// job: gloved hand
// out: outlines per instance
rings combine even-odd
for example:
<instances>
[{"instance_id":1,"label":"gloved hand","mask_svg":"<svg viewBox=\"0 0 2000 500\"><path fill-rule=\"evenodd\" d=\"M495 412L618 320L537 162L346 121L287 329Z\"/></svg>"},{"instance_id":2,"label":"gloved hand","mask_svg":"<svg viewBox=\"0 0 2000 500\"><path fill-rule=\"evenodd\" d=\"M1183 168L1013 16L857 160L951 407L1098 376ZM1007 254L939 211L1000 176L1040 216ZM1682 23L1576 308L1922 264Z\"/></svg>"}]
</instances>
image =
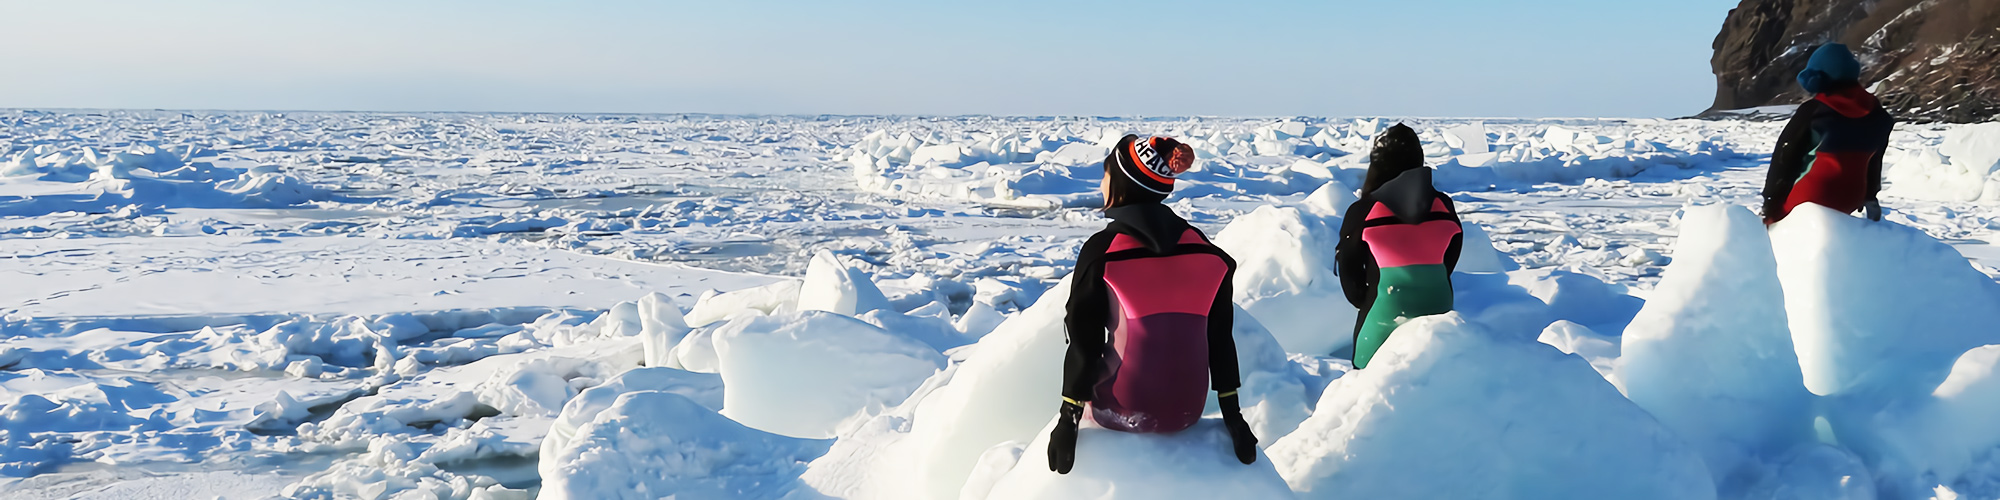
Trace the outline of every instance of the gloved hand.
<instances>
[{"instance_id":1,"label":"gloved hand","mask_svg":"<svg viewBox=\"0 0 2000 500\"><path fill-rule=\"evenodd\" d=\"M1066 399L1060 410L1060 416L1055 429L1051 432L1047 451L1050 470L1062 474L1067 474L1072 470L1075 460L1075 449L1078 436L1078 427L1083 414L1083 406Z\"/></svg>"},{"instance_id":2,"label":"gloved hand","mask_svg":"<svg viewBox=\"0 0 2000 500\"><path fill-rule=\"evenodd\" d=\"M1870 199L1864 203L1864 213L1869 220L1876 221L1882 221L1883 211L1879 201L1874 199Z\"/></svg>"},{"instance_id":3,"label":"gloved hand","mask_svg":"<svg viewBox=\"0 0 2000 500\"><path fill-rule=\"evenodd\" d=\"M1237 395L1233 391L1218 398L1218 402L1223 414L1224 422L1232 440L1237 458L1244 464L1251 464L1256 461L1257 453L1257 440L1249 426L1242 416Z\"/></svg>"}]
</instances>

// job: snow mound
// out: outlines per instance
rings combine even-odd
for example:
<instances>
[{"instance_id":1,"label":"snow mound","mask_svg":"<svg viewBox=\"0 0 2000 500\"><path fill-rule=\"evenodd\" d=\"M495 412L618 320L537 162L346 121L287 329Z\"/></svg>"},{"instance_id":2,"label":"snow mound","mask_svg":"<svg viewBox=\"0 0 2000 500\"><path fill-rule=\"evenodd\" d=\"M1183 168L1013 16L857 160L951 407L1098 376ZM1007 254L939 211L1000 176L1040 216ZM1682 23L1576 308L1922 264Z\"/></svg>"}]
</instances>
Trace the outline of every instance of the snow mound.
<instances>
[{"instance_id":1,"label":"snow mound","mask_svg":"<svg viewBox=\"0 0 2000 500\"><path fill-rule=\"evenodd\" d=\"M344 446L367 442L384 435L406 435L453 427L494 415L543 419L554 417L576 393L575 387L587 386L638 366L641 352L636 342L609 342L486 357L470 364L434 369L396 382L396 377L382 376L382 383L395 382L341 405L322 421L297 425L298 435L315 441Z\"/></svg>"},{"instance_id":2,"label":"snow mound","mask_svg":"<svg viewBox=\"0 0 2000 500\"><path fill-rule=\"evenodd\" d=\"M550 427L540 446L539 470L543 477L555 477L563 463L556 459L575 442L578 430L596 419L598 415L615 403L621 395L650 391L677 393L707 408L719 410L723 403L722 381L719 376L665 368L638 368L623 373L600 385L586 389L568 401Z\"/></svg>"},{"instance_id":3,"label":"snow mound","mask_svg":"<svg viewBox=\"0 0 2000 500\"><path fill-rule=\"evenodd\" d=\"M1875 500L1877 496L1876 484L1870 471L1860 458L1847 450L1834 446L1822 444L1808 444L1796 449L1778 462L1775 473L1739 497L1749 499L1794 500Z\"/></svg>"},{"instance_id":4,"label":"snow mound","mask_svg":"<svg viewBox=\"0 0 2000 500\"><path fill-rule=\"evenodd\" d=\"M1297 208L1266 205L1237 218L1214 237L1215 244L1230 254L1238 263L1234 281L1234 300L1275 336L1286 351L1319 355L1330 354L1352 343L1348 325L1354 324L1357 311L1346 300L1334 269L1333 250L1338 240L1337 227L1330 227L1324 219Z\"/></svg>"},{"instance_id":5,"label":"snow mound","mask_svg":"<svg viewBox=\"0 0 2000 500\"><path fill-rule=\"evenodd\" d=\"M1317 384L1307 386L1306 380L1317 376L1304 373L1273 335L1245 310L1239 307L1235 309L1232 337L1236 347L1240 374L1239 404L1252 431L1265 443L1293 431L1311 415L1312 406L1321 387ZM1217 400L1211 392L1206 409L1209 415L1218 415L1220 410Z\"/></svg>"},{"instance_id":6,"label":"snow mound","mask_svg":"<svg viewBox=\"0 0 2000 500\"><path fill-rule=\"evenodd\" d=\"M1880 434L1861 436L1842 434L1843 439L1859 437L1857 447L1869 452L1889 489L1916 498L1938 485L1945 485L1970 498L2000 498L2000 485L1990 479L2000 471L2000 429L1992 424L1993 416L2000 411L2000 345L1990 345L1971 350L1955 362L1947 379L1930 394L1912 398L1877 415L1869 424L1881 426L1872 430Z\"/></svg>"},{"instance_id":7,"label":"snow mound","mask_svg":"<svg viewBox=\"0 0 2000 500\"><path fill-rule=\"evenodd\" d=\"M1067 277L1030 307L1003 323L977 343L973 355L960 363L949 384L930 393L915 408L903 446L878 466L886 475L904 475L907 479L899 481L912 498L955 499L982 453L994 445L1010 441L1027 442L1049 422L1058 407L1066 338L1062 326L1070 285Z\"/></svg>"},{"instance_id":8,"label":"snow mound","mask_svg":"<svg viewBox=\"0 0 2000 500\"><path fill-rule=\"evenodd\" d=\"M685 317L686 324L696 328L707 326L743 315L766 315L797 310L798 302L802 292L803 282L796 280L785 280L763 286L726 292L704 293Z\"/></svg>"},{"instance_id":9,"label":"snow mound","mask_svg":"<svg viewBox=\"0 0 2000 500\"><path fill-rule=\"evenodd\" d=\"M1698 455L1638 406L1631 404L1583 361L1531 340L1501 334L1470 324L1455 313L1414 319L1391 336L1368 369L1348 374L1329 386L1312 418L1265 450L1299 498L1564 498L1683 499L1714 498L1715 489Z\"/></svg>"},{"instance_id":10,"label":"snow mound","mask_svg":"<svg viewBox=\"0 0 2000 500\"><path fill-rule=\"evenodd\" d=\"M890 308L889 300L873 282L867 273L846 267L830 251L820 250L812 259L799 295L798 308L802 311L823 311L850 316L857 316L871 311Z\"/></svg>"},{"instance_id":11,"label":"snow mound","mask_svg":"<svg viewBox=\"0 0 2000 500\"><path fill-rule=\"evenodd\" d=\"M1546 327L1536 340L1554 347L1563 352L1580 357L1589 362L1594 370L1623 391L1623 382L1618 372L1619 360L1622 354L1621 339L1600 334L1582 325L1565 320L1559 320Z\"/></svg>"},{"instance_id":12,"label":"snow mound","mask_svg":"<svg viewBox=\"0 0 2000 500\"><path fill-rule=\"evenodd\" d=\"M779 434L810 438L830 438L888 407L902 403L922 382L947 365L944 356L922 342L891 333L851 317L819 311L806 311L798 313L737 319L715 331L713 341L725 387L725 414L747 425Z\"/></svg>"},{"instance_id":13,"label":"snow mound","mask_svg":"<svg viewBox=\"0 0 2000 500\"><path fill-rule=\"evenodd\" d=\"M1921 199L1943 201L2000 201L2000 122L1954 127L1944 132L1942 143L1936 147L1924 147L1910 150L1899 159L1884 159L1889 165L1884 172L1886 194Z\"/></svg>"},{"instance_id":14,"label":"snow mound","mask_svg":"<svg viewBox=\"0 0 2000 500\"><path fill-rule=\"evenodd\" d=\"M1302 205L1305 210L1330 221L1341 219L1349 207L1359 199L1354 190L1338 180L1332 180L1327 182L1307 196ZM1338 224L1328 224L1337 230Z\"/></svg>"},{"instance_id":15,"label":"snow mound","mask_svg":"<svg viewBox=\"0 0 2000 500\"><path fill-rule=\"evenodd\" d=\"M1507 272L1508 282L1547 304L1550 320L1567 320L1605 331L1619 331L1638 313L1645 301L1631 295L1623 286L1609 283L1593 276L1549 268ZM1532 325L1538 331L1542 325Z\"/></svg>"},{"instance_id":16,"label":"snow mound","mask_svg":"<svg viewBox=\"0 0 2000 500\"><path fill-rule=\"evenodd\" d=\"M106 153L87 147L58 148L45 144L0 160L0 186L19 186L0 193L20 192L26 195L0 194L0 216L36 216L65 211L105 213L132 206L147 212L170 208L270 208L285 207L328 198L330 192L269 165L246 169L217 167L208 162L190 162L194 157L211 153L194 146L159 147L141 144L119 153Z\"/></svg>"},{"instance_id":17,"label":"snow mound","mask_svg":"<svg viewBox=\"0 0 2000 500\"><path fill-rule=\"evenodd\" d=\"M1683 217L1674 261L1642 310L1625 331L1620 378L1629 397L1697 448L1723 491L1735 491L1755 480L1759 462L1773 459L1813 439L1813 395L1806 391L1785 313L1785 288L1780 285L1775 254L1760 217L1744 208L1731 205L1690 207Z\"/></svg>"},{"instance_id":18,"label":"snow mound","mask_svg":"<svg viewBox=\"0 0 2000 500\"><path fill-rule=\"evenodd\" d=\"M149 419L145 414L148 406L172 397L147 384L135 383L129 379L116 383L91 383L38 369L30 369L18 374L5 372L0 381L17 383L28 382L46 386L75 385L57 393L44 395L18 393L0 386L0 414L0 453L0 476L24 477L33 476L70 459L73 454L104 446L103 440L119 433L153 433L174 428L162 411L153 410ZM54 433L85 433L102 437L79 439L62 439Z\"/></svg>"},{"instance_id":19,"label":"snow mound","mask_svg":"<svg viewBox=\"0 0 2000 500\"><path fill-rule=\"evenodd\" d=\"M1800 208L1770 230L1785 295L1786 312L1807 388L1820 395L1852 393L1880 396L1922 394L1944 382L1953 361L1972 348L2000 342L2000 286L1973 267L1961 253L1914 228L1856 218L1817 205Z\"/></svg>"},{"instance_id":20,"label":"snow mound","mask_svg":"<svg viewBox=\"0 0 2000 500\"><path fill-rule=\"evenodd\" d=\"M1219 419L1204 419L1192 428L1174 434L1138 434L1113 431L1087 425L1080 429L1076 451L1076 465L1069 474L1058 474L1048 469L1046 431L1023 451L1019 460L984 496L969 490L966 497L1000 499L1090 500L1208 498L1275 499L1292 497L1292 493L1267 458L1260 456L1255 463L1246 465L1236 459L1227 431Z\"/></svg>"},{"instance_id":21,"label":"snow mound","mask_svg":"<svg viewBox=\"0 0 2000 500\"><path fill-rule=\"evenodd\" d=\"M1488 232L1478 224L1464 221L1461 225L1463 237L1460 256L1454 272L1463 273L1497 273L1517 270L1520 266L1510 258L1499 252L1495 247Z\"/></svg>"},{"instance_id":22,"label":"snow mound","mask_svg":"<svg viewBox=\"0 0 2000 500\"><path fill-rule=\"evenodd\" d=\"M644 361L647 366L679 367L678 359L672 351L692 330L685 321L685 313L668 297L657 292L646 295L635 305L639 314L640 332L645 357Z\"/></svg>"},{"instance_id":23,"label":"snow mound","mask_svg":"<svg viewBox=\"0 0 2000 500\"><path fill-rule=\"evenodd\" d=\"M784 437L752 429L726 418L680 394L656 391L640 391L619 395L610 405L578 429L573 443L556 450L553 460L560 465L544 476L541 498L558 499L642 498L715 499L776 499L791 491L808 461L826 452L827 442Z\"/></svg>"}]
</instances>

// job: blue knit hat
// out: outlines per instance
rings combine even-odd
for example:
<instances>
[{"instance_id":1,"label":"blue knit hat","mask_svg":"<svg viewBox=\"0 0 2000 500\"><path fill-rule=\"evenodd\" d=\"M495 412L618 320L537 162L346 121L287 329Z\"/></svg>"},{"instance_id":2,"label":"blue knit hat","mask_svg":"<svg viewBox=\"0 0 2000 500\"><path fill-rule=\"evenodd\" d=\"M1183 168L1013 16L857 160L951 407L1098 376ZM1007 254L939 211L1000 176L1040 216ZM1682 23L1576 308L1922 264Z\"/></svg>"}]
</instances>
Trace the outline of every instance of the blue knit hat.
<instances>
[{"instance_id":1,"label":"blue knit hat","mask_svg":"<svg viewBox=\"0 0 2000 500\"><path fill-rule=\"evenodd\" d=\"M1810 58L1805 69L1797 77L1800 84L1808 92L1818 94L1834 89L1842 83L1858 83L1862 66L1851 51L1844 44L1828 44L1817 49Z\"/></svg>"}]
</instances>

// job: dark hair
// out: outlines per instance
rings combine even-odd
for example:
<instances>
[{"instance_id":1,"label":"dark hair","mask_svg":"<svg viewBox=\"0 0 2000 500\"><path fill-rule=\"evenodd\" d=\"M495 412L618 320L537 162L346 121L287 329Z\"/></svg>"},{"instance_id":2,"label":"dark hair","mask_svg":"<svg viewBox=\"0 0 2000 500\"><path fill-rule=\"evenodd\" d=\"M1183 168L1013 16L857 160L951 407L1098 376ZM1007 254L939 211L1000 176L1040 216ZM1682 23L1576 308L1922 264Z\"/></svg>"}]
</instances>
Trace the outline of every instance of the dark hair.
<instances>
[{"instance_id":1,"label":"dark hair","mask_svg":"<svg viewBox=\"0 0 2000 500\"><path fill-rule=\"evenodd\" d=\"M1375 138L1370 156L1370 163L1361 193L1364 196L1375 191L1391 180L1410 170L1421 168L1425 168L1423 147L1417 133L1408 126L1399 123L1383 132Z\"/></svg>"},{"instance_id":2,"label":"dark hair","mask_svg":"<svg viewBox=\"0 0 2000 500\"><path fill-rule=\"evenodd\" d=\"M1104 209L1144 203L1162 203L1168 195L1151 191L1129 178L1117 163L1118 154L1108 154L1103 164L1105 174L1103 179L1105 195Z\"/></svg>"}]
</instances>

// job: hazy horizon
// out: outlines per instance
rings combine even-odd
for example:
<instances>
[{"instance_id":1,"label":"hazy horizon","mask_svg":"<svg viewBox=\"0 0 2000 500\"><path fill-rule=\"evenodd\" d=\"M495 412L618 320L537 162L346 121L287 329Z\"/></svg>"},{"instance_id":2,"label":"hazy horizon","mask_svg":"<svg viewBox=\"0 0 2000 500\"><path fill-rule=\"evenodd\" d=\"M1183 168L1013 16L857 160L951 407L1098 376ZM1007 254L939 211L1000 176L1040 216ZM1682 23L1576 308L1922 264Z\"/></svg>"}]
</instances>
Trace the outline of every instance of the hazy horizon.
<instances>
[{"instance_id":1,"label":"hazy horizon","mask_svg":"<svg viewBox=\"0 0 2000 500\"><path fill-rule=\"evenodd\" d=\"M1212 6L1194 2L1125 2L1076 6L1053 1L971 6L880 0L842 6L763 1L716 4L617 1L561 6L453 1L411 5L373 0L330 5L207 0L184 4L86 0L78 2L0 5L0 17L23 20L0 50L0 67L14 68L15 78L0 80L0 108L246 111L913 116L1277 117L1294 116L1475 117L1513 118L1678 117L1698 113L1712 101L1715 81L1707 68L1711 42L1733 1L1703 0L1672 5L1601 5L1584 1L1542 0L1505 5L1459 0L1370 3L1258 2Z\"/></svg>"}]
</instances>

